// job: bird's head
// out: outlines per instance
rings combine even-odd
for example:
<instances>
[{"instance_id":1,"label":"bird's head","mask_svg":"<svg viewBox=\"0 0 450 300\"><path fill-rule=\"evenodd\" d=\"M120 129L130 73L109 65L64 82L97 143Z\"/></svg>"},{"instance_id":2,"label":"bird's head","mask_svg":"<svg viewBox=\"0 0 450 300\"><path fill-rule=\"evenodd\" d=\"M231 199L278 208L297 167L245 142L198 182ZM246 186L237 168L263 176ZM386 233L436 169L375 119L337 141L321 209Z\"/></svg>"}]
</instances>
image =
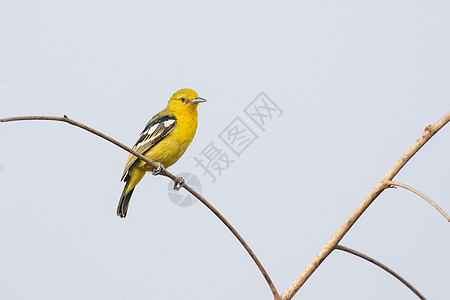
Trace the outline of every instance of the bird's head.
<instances>
[{"instance_id":1,"label":"bird's head","mask_svg":"<svg viewBox=\"0 0 450 300\"><path fill-rule=\"evenodd\" d=\"M197 92L191 89L182 89L173 94L169 101L168 106L168 108L172 111L184 111L190 109L196 110L197 107L199 103L206 102L206 99L204 99L198 96Z\"/></svg>"}]
</instances>

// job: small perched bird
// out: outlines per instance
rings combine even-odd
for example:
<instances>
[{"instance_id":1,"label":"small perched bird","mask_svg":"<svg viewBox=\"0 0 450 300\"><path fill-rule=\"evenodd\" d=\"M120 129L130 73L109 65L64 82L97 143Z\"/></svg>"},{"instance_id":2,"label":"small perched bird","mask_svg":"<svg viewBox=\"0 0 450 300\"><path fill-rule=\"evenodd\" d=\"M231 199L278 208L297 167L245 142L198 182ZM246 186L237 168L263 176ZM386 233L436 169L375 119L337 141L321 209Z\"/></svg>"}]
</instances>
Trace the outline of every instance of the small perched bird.
<instances>
[{"instance_id":1,"label":"small perched bird","mask_svg":"<svg viewBox=\"0 0 450 300\"><path fill-rule=\"evenodd\" d=\"M164 168L173 165L182 156L193 139L197 128L197 107L199 103L206 102L206 100L197 96L199 95L192 89L181 89L172 95L166 108L154 116L147 124L133 147L134 150L155 162L159 164L159 168L155 169L132 154L128 156L125 166L122 178L126 183L119 202L116 214L122 218L126 217L130 199L135 187L143 177L147 171L152 171L154 175L160 174Z\"/></svg>"}]
</instances>

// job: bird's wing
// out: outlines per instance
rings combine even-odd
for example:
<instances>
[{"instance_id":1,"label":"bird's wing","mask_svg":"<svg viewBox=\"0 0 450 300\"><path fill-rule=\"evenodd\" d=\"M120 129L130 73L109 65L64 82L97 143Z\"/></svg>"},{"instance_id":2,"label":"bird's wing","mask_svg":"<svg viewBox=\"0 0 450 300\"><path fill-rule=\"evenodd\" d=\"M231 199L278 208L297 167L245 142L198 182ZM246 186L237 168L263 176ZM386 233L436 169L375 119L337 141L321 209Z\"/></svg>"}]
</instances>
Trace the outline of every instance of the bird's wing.
<instances>
[{"instance_id":1,"label":"bird's wing","mask_svg":"<svg viewBox=\"0 0 450 300\"><path fill-rule=\"evenodd\" d=\"M176 123L176 119L175 116L160 114L155 116L148 122L132 149L141 154L145 153L160 141L172 131ZM122 178L122 181L133 164L137 161L137 157L131 154L130 155L127 160Z\"/></svg>"}]
</instances>

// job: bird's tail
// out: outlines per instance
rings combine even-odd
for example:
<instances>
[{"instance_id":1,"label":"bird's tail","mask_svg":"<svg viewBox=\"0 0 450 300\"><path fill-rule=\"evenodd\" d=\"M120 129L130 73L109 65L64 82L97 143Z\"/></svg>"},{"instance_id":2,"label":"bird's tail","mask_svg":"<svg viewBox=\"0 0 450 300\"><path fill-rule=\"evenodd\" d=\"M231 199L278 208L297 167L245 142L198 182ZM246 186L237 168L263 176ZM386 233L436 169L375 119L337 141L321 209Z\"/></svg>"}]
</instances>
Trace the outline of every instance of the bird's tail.
<instances>
[{"instance_id":1,"label":"bird's tail","mask_svg":"<svg viewBox=\"0 0 450 300\"><path fill-rule=\"evenodd\" d=\"M126 183L122 193L120 199L117 209L117 215L122 218L126 217L129 204L131 197L135 187L140 180L141 180L145 173L146 172L138 168L133 168L125 177L124 179L125 183Z\"/></svg>"}]
</instances>

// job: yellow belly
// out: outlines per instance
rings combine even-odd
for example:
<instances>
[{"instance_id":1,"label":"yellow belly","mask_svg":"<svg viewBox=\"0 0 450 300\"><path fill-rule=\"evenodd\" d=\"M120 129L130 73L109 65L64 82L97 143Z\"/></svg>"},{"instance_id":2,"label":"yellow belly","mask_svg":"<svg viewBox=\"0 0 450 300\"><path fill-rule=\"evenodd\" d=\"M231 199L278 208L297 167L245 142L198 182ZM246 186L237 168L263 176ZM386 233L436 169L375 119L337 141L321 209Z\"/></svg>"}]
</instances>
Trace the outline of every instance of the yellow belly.
<instances>
[{"instance_id":1,"label":"yellow belly","mask_svg":"<svg viewBox=\"0 0 450 300\"><path fill-rule=\"evenodd\" d=\"M192 141L196 131L197 123L195 119L195 123L186 124L185 122L178 123L172 132L171 132L164 138L144 154L147 157L152 161L161 163L165 168L169 167L178 161L178 160L184 153ZM154 168L139 159L137 166L147 171L152 171Z\"/></svg>"},{"instance_id":2,"label":"yellow belly","mask_svg":"<svg viewBox=\"0 0 450 300\"><path fill-rule=\"evenodd\" d=\"M187 148L189 144L185 143L181 144L174 140L168 140L164 139L161 141L144 154L148 158L153 161L161 163L166 168L167 168L174 164L183 155ZM141 160L140 159L137 166L142 168L146 171L152 171L154 167L152 167Z\"/></svg>"}]
</instances>

